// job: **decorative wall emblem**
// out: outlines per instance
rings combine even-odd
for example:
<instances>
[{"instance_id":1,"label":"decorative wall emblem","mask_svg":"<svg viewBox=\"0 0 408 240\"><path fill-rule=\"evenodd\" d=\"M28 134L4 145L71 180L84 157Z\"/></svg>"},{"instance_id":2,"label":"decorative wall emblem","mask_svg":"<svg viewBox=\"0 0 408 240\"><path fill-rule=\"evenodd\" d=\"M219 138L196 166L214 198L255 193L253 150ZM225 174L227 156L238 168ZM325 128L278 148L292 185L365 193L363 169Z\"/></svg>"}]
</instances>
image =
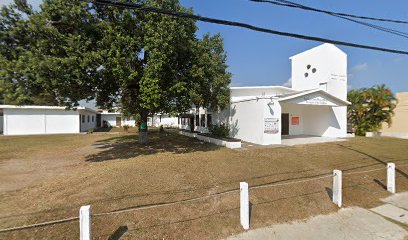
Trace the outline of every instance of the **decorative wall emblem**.
<instances>
[{"instance_id":1,"label":"decorative wall emblem","mask_svg":"<svg viewBox=\"0 0 408 240\"><path fill-rule=\"evenodd\" d=\"M306 78L311 74L312 74L316 73L317 69L315 68L311 68L313 67L309 64L306 66L307 70L304 74L304 75Z\"/></svg>"}]
</instances>

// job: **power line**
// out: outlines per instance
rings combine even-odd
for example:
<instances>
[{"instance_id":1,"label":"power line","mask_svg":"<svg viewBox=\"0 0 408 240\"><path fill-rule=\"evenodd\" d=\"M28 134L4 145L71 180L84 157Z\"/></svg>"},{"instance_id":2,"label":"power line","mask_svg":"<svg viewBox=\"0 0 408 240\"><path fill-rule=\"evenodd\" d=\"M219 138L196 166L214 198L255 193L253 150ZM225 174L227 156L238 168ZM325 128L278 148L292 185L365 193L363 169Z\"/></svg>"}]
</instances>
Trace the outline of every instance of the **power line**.
<instances>
[{"instance_id":1,"label":"power line","mask_svg":"<svg viewBox=\"0 0 408 240\"><path fill-rule=\"evenodd\" d=\"M408 21L402 20L387 19L383 18L378 18L363 16L356 15L350 14L345 13L335 12L324 10L307 7L308 8L307 10L330 14L335 14L341 16L355 18L370 20L376 21L387 22L397 23L404 24L408 24ZM258 2L264 2L284 6L288 5L284 3L279 3L274 1L266 0L251 0L249 1ZM291 7L302 8L303 10L303 7L297 6L289 6ZM282 2L284 1L279 1Z\"/></svg>"},{"instance_id":2,"label":"power line","mask_svg":"<svg viewBox=\"0 0 408 240\"><path fill-rule=\"evenodd\" d=\"M188 13L169 10L160 8L150 7L140 4L134 3L130 3L116 2L109 0L92 0L90 1L96 4L113 6L147 12L151 12L161 14L177 17L190 19L205 22L213 23L223 25L238 27L249 29L254 31L261 32L283 36L306 40L328 43L339 45L352 47L357 48L367 49L385 52L401 54L408 55L408 51L378 47L347 42L340 41L329 39L317 37L298 34L278 31L270 29L263 28L240 22L230 21L206 17Z\"/></svg>"},{"instance_id":3,"label":"power line","mask_svg":"<svg viewBox=\"0 0 408 240\"><path fill-rule=\"evenodd\" d=\"M344 14L340 14L333 12L323 10L319 9L313 8L293 2L286 0L250 0L248 1L259 3L268 3L281 6L296 8L304 10L308 10L317 12L327 14L331 16L340 18L349 21L375 29L381 31L385 32L406 38L408 38L408 33L385 27L369 23L353 19L349 17L344 16Z\"/></svg>"}]
</instances>

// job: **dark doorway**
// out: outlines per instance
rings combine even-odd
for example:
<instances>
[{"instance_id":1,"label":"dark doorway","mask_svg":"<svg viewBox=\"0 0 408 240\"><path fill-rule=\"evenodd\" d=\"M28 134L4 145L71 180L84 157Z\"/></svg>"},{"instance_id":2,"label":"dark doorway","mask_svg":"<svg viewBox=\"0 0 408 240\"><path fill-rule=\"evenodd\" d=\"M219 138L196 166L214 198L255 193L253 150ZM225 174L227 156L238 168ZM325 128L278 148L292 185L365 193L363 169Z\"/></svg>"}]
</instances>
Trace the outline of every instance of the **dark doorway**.
<instances>
[{"instance_id":1,"label":"dark doorway","mask_svg":"<svg viewBox=\"0 0 408 240\"><path fill-rule=\"evenodd\" d=\"M116 127L121 127L122 126L121 123L121 117L116 117Z\"/></svg>"},{"instance_id":2,"label":"dark doorway","mask_svg":"<svg viewBox=\"0 0 408 240\"><path fill-rule=\"evenodd\" d=\"M289 114L287 113L282 113L281 116L281 120L282 126L281 135L289 135Z\"/></svg>"},{"instance_id":3,"label":"dark doorway","mask_svg":"<svg viewBox=\"0 0 408 240\"><path fill-rule=\"evenodd\" d=\"M96 114L96 119L97 127L101 127L102 126L101 121L101 114Z\"/></svg>"},{"instance_id":4,"label":"dark doorway","mask_svg":"<svg viewBox=\"0 0 408 240\"><path fill-rule=\"evenodd\" d=\"M191 132L194 132L194 117L190 117L190 128Z\"/></svg>"}]
</instances>

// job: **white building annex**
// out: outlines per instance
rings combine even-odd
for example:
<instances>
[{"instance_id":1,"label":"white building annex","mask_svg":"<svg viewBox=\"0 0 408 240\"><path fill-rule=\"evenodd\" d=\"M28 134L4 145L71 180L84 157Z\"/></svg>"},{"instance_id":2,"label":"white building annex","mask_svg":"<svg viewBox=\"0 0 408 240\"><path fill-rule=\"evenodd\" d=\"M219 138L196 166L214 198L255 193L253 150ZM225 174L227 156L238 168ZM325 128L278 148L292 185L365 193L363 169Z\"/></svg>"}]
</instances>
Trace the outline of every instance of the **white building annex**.
<instances>
[{"instance_id":1,"label":"white building annex","mask_svg":"<svg viewBox=\"0 0 408 240\"><path fill-rule=\"evenodd\" d=\"M262 145L281 144L282 136L310 135L334 138L347 137L347 105L351 103L347 102L347 55L333 44L324 44L290 57L292 68L292 88L280 86L231 87L231 97L230 106L225 110L215 113L208 112L204 109L192 109L189 113L181 115L180 128L202 132L208 132L208 125L224 123L230 126L230 137L237 138L249 142Z\"/></svg>"},{"instance_id":2,"label":"white building annex","mask_svg":"<svg viewBox=\"0 0 408 240\"><path fill-rule=\"evenodd\" d=\"M84 132L96 128L96 120L97 111L84 107L79 107L75 110L68 110L64 107L52 106L28 106L6 105L0 105L0 133L7 135L25 135L48 134L58 134L75 133Z\"/></svg>"}]
</instances>

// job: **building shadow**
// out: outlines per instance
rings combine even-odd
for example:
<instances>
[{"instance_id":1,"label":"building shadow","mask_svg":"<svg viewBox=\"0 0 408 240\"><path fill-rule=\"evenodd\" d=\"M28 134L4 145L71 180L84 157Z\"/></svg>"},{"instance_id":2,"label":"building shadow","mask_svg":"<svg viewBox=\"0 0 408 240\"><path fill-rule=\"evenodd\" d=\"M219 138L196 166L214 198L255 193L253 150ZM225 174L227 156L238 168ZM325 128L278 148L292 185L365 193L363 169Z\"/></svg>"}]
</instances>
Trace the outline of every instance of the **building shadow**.
<instances>
[{"instance_id":1,"label":"building shadow","mask_svg":"<svg viewBox=\"0 0 408 240\"><path fill-rule=\"evenodd\" d=\"M113 234L109 236L108 240L118 240L128 231L128 227L126 226L120 226Z\"/></svg>"},{"instance_id":2,"label":"building shadow","mask_svg":"<svg viewBox=\"0 0 408 240\"><path fill-rule=\"evenodd\" d=\"M101 151L97 153L86 156L86 161L93 162L99 162L111 160L128 159L143 155L151 155L159 153L171 153L178 154L196 152L214 151L222 147L219 146L202 142L196 139L176 134L178 133L153 131L148 133L148 144L141 144L139 141L139 137L137 134L116 136L108 139L99 140L92 146Z\"/></svg>"}]
</instances>

